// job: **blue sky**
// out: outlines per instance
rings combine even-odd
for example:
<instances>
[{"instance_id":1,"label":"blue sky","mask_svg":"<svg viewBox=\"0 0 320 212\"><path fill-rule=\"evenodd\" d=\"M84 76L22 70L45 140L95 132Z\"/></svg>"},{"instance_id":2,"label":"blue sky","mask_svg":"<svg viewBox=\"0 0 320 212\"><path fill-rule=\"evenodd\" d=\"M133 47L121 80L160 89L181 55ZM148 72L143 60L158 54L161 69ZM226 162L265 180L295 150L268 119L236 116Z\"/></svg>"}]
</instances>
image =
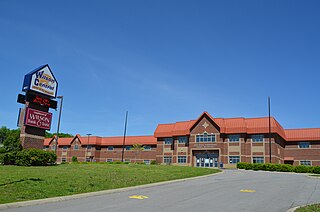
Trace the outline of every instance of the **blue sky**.
<instances>
[{"instance_id":1,"label":"blue sky","mask_svg":"<svg viewBox=\"0 0 320 212\"><path fill-rule=\"evenodd\" d=\"M23 105L16 103L17 93L22 93L21 89L24 75L42 64L49 64L59 83L58 94L65 96L60 131L74 134L79 133L83 135L87 133L102 136L123 135L125 111L129 110L128 125L128 135L153 134L157 124L196 119L203 111L207 111L214 117L260 117L268 115L267 104L267 97L271 95L272 115L286 128L320 127L319 93L320 61L320 2L315 0L303 1L286 0L244 1L188 1L184 0L138 1L28 1L3 0L0 3L0 61L1 81L0 126L16 128L18 109ZM58 114L55 110L51 110L54 118L51 131L55 133Z\"/></svg>"}]
</instances>

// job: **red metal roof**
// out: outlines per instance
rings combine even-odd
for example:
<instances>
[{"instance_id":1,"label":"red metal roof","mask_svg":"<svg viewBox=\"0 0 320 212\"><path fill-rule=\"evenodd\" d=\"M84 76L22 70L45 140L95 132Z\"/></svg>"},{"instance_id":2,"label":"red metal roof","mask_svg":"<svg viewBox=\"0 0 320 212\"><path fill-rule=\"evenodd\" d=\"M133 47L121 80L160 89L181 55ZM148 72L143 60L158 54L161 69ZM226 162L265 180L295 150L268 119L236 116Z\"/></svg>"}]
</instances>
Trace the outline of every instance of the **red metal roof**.
<instances>
[{"instance_id":1,"label":"red metal roof","mask_svg":"<svg viewBox=\"0 0 320 212\"><path fill-rule=\"evenodd\" d=\"M307 128L303 129L287 129L285 130L286 138L287 141L309 141L320 140L320 128Z\"/></svg>"},{"instance_id":2,"label":"red metal roof","mask_svg":"<svg viewBox=\"0 0 320 212\"><path fill-rule=\"evenodd\" d=\"M205 112L196 120L187 121L183 122L179 122L168 124L159 124L156 129L154 135L156 137L169 137L181 135L190 135L190 131L193 125L195 124L205 115L208 117L220 127L220 133L232 134L241 133L254 134L269 133L269 117L253 118L213 118L209 113ZM300 140L320 140L320 128L308 129L295 129L285 130L277 121L273 116L270 120L271 124L271 132L276 133L286 140L289 141Z\"/></svg>"},{"instance_id":3,"label":"red metal roof","mask_svg":"<svg viewBox=\"0 0 320 212\"><path fill-rule=\"evenodd\" d=\"M58 141L59 146L71 145L72 141L77 137L78 137L81 144L84 145L99 145L103 146L114 145L122 145L123 143L123 136L112 137L108 137L90 136L91 137L78 135L72 138L59 138ZM156 145L157 141L155 137L153 136L127 136L125 140L125 145L141 144L142 145ZM55 137L55 136L52 138L46 138L44 141L44 146L49 146L51 142Z\"/></svg>"}]
</instances>

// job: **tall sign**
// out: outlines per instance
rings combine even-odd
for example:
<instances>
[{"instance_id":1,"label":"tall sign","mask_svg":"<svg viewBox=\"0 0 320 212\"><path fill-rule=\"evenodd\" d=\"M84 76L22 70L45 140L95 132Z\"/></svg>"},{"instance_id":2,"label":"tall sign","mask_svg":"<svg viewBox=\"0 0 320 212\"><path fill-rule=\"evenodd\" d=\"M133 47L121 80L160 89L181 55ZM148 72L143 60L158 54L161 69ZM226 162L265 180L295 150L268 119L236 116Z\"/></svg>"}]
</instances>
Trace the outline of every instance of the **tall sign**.
<instances>
[{"instance_id":1,"label":"tall sign","mask_svg":"<svg viewBox=\"0 0 320 212\"><path fill-rule=\"evenodd\" d=\"M22 91L24 91L25 95L19 93L17 101L25 105L24 108L19 116L19 120L18 122L21 128L21 132L20 136L21 144L23 148L43 148L43 143L45 134L45 130L50 130L51 126L52 117L52 113L49 112L49 108L57 109L57 103L54 99L56 98L57 94L58 83L48 64L40 66L36 69L25 75L23 83Z\"/></svg>"},{"instance_id":2,"label":"tall sign","mask_svg":"<svg viewBox=\"0 0 320 212\"><path fill-rule=\"evenodd\" d=\"M52 98L56 98L57 92L58 84L53 74L48 65L44 65L39 67L33 71L25 75L24 79L23 88L22 90L26 92L29 91L34 91L43 94Z\"/></svg>"}]
</instances>

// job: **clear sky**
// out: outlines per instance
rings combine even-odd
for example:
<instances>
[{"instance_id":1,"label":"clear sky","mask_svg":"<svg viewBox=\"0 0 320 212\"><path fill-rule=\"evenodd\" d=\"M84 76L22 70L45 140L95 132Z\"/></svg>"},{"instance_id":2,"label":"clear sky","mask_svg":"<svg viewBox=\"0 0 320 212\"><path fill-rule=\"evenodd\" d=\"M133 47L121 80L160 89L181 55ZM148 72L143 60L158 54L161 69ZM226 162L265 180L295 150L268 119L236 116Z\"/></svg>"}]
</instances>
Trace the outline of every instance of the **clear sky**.
<instances>
[{"instance_id":1,"label":"clear sky","mask_svg":"<svg viewBox=\"0 0 320 212\"><path fill-rule=\"evenodd\" d=\"M58 94L64 96L61 127L62 132L84 135L88 133L101 136L123 135L125 111L129 110L128 135L144 135L153 134L157 124L196 119L203 111L207 111L214 117L262 117L268 115L267 97L271 96L271 112L284 128L301 128L320 127L320 0L298 1L290 0L212 1L163 0L159 1L122 1L78 1L46 1L0 0L0 66L1 78L0 125L15 129L19 108L23 105L16 103L17 95L21 92L24 75L41 65L48 63L59 83ZM56 131L58 112L51 110L53 114L52 132Z\"/></svg>"}]
</instances>

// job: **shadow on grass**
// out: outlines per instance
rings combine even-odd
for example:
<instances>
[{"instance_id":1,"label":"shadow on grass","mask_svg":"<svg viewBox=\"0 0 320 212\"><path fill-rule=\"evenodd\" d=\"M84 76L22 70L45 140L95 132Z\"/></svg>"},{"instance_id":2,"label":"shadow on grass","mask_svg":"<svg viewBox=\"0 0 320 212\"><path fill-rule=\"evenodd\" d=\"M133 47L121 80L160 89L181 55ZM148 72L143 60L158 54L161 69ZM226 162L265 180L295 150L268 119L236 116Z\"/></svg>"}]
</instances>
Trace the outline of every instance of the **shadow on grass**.
<instances>
[{"instance_id":1,"label":"shadow on grass","mask_svg":"<svg viewBox=\"0 0 320 212\"><path fill-rule=\"evenodd\" d=\"M27 179L23 179L9 182L0 184L0 186L4 186L12 184L21 182L28 181L28 180L36 182L39 181L45 181L43 179L37 178L25 178Z\"/></svg>"}]
</instances>

